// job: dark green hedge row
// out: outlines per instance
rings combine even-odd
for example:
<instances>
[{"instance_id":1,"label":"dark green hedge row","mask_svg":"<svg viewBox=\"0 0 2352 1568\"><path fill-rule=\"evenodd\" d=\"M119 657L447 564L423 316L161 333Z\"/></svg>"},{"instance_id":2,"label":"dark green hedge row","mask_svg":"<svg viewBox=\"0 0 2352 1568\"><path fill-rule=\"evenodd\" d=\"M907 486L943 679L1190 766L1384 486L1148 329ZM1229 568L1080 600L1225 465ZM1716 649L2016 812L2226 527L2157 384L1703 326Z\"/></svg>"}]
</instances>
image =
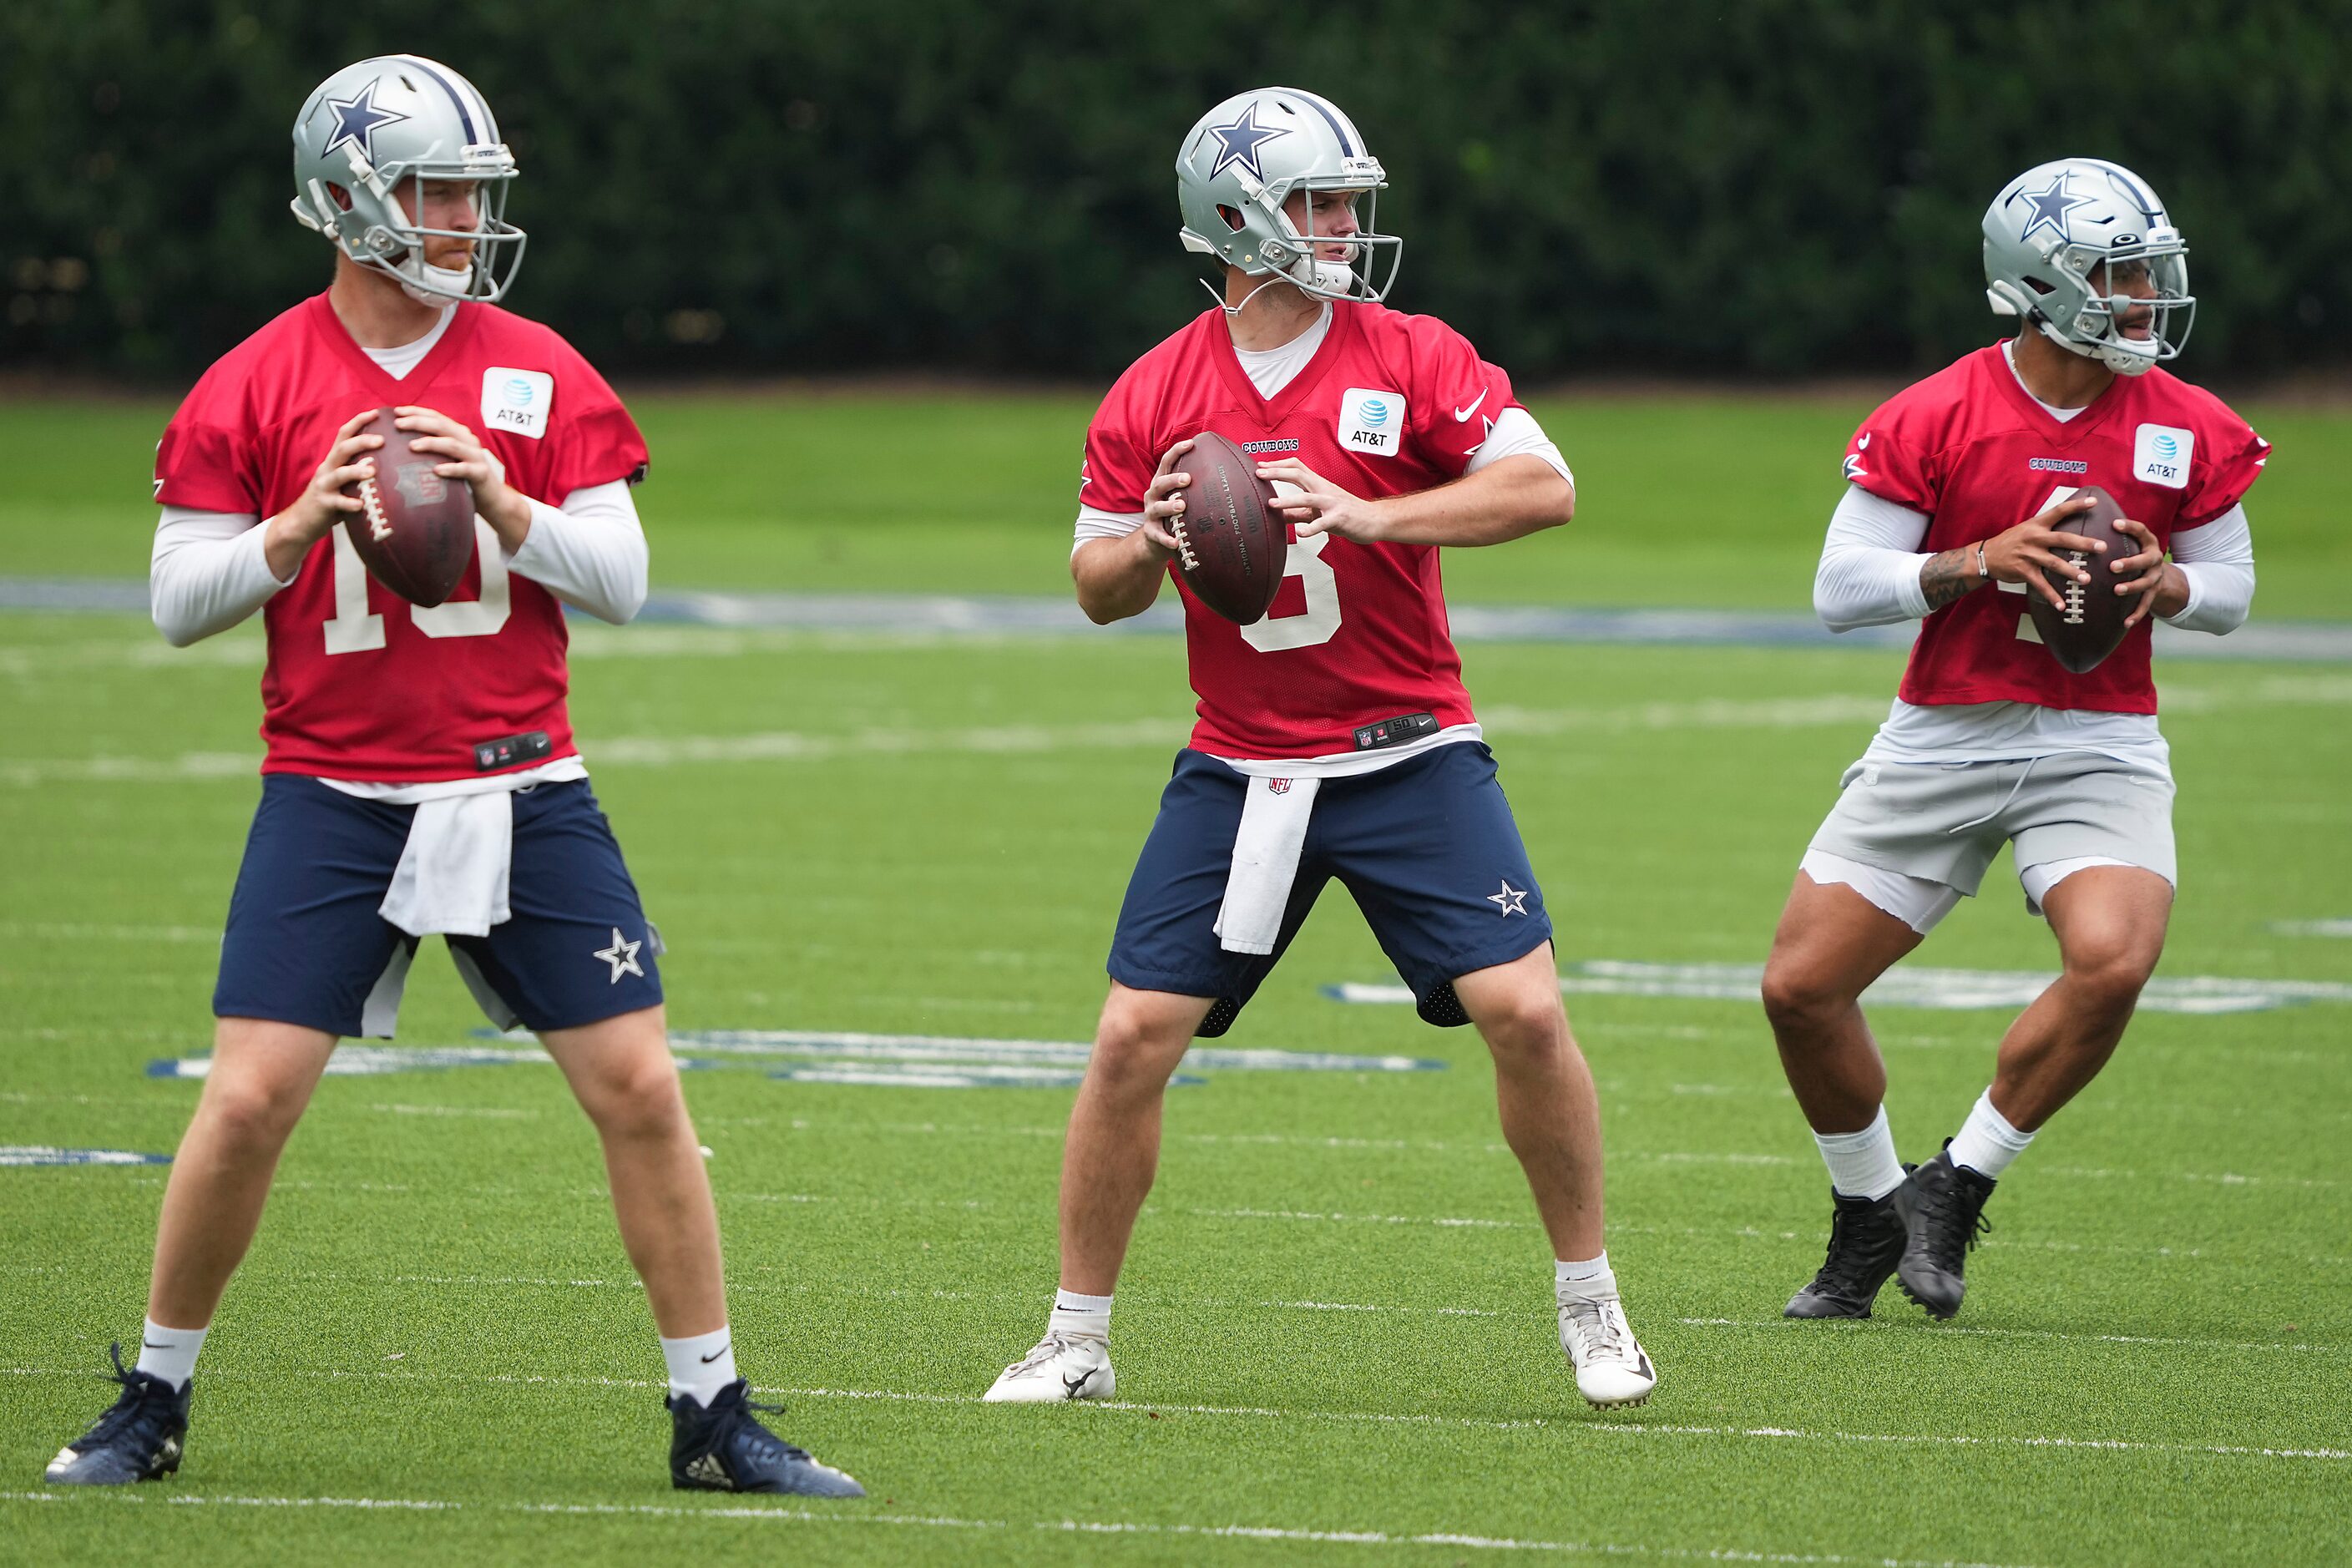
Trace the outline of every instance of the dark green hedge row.
<instances>
[{"instance_id":1,"label":"dark green hedge row","mask_svg":"<svg viewBox=\"0 0 2352 1568\"><path fill-rule=\"evenodd\" d=\"M803 373L911 366L1091 376L1117 367L1198 308L1198 263L1177 249L1171 163L1182 132L1217 97L1268 79L1315 89L1348 105L1392 174L1381 216L1408 237L1398 304L1444 315L1527 379L1592 371L1771 374L1930 364L1985 338L1975 222L2002 181L2032 162L2076 151L2128 163L2158 186L2189 237L2200 311L2188 367L2196 374L2266 373L2352 359L2352 0L2095 0L2014 5L1765 0L1523 5L1414 0L1285 5L1223 0L1149 8L1052 0L453 3L331 8L283 0L34 0L0 8L0 363L181 377L324 279L327 247L288 217L287 129L305 92L331 69L370 52L413 50L456 65L490 98L525 170L509 214L533 233L517 302L615 371Z\"/></svg>"}]
</instances>

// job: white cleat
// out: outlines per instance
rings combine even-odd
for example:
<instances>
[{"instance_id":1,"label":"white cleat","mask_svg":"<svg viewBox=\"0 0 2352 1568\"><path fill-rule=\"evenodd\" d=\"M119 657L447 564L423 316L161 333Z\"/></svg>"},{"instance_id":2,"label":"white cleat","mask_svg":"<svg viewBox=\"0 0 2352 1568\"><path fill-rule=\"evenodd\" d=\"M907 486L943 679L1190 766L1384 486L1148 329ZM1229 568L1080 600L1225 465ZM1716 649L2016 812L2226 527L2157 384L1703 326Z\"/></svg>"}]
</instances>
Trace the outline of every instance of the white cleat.
<instances>
[{"instance_id":1,"label":"white cleat","mask_svg":"<svg viewBox=\"0 0 2352 1568\"><path fill-rule=\"evenodd\" d=\"M1559 1322L1561 1342L1574 1365L1580 1393L1596 1408L1629 1407L1645 1404L1658 1381L1654 1367L1630 1329L1620 1297L1613 1292L1605 1296L1562 1295L1559 1301Z\"/></svg>"},{"instance_id":2,"label":"white cleat","mask_svg":"<svg viewBox=\"0 0 2352 1568\"><path fill-rule=\"evenodd\" d=\"M982 1397L989 1403L1049 1403L1113 1397L1117 1384L1105 1340L1092 1335L1051 1332L1021 1361L1006 1368Z\"/></svg>"}]
</instances>

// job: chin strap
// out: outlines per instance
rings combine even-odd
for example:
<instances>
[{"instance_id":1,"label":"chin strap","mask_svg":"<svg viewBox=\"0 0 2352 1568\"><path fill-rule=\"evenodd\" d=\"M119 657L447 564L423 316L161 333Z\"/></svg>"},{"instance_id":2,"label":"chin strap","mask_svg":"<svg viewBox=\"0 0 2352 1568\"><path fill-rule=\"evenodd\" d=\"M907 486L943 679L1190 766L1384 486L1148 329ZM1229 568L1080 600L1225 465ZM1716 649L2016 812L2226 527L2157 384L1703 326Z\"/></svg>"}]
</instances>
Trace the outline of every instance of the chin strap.
<instances>
[{"instance_id":1,"label":"chin strap","mask_svg":"<svg viewBox=\"0 0 2352 1568\"><path fill-rule=\"evenodd\" d=\"M1252 289L1239 304L1228 305L1224 303L1223 295L1206 279L1197 279L1217 302L1230 321L1261 292L1266 288L1280 282L1296 282L1280 272L1267 276L1263 282Z\"/></svg>"}]
</instances>

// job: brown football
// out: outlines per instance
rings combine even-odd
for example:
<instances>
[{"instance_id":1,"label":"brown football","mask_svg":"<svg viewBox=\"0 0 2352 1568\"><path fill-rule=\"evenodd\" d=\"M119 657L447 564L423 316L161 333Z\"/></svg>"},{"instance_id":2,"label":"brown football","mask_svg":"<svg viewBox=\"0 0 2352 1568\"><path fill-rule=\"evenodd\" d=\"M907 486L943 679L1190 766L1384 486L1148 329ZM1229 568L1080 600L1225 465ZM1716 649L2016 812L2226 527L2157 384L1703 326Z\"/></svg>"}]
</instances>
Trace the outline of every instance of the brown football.
<instances>
[{"instance_id":1,"label":"brown football","mask_svg":"<svg viewBox=\"0 0 2352 1568\"><path fill-rule=\"evenodd\" d=\"M1287 550L1286 521L1273 507L1275 493L1272 484L1256 474L1257 460L1226 437L1205 432L1194 437L1192 450L1177 460L1177 469L1192 476L1190 485L1180 492L1185 501L1184 511L1170 521L1170 531L1179 541L1177 564L1186 586L1212 611L1240 625L1251 625L1265 617L1281 584Z\"/></svg>"},{"instance_id":2,"label":"brown football","mask_svg":"<svg viewBox=\"0 0 2352 1568\"><path fill-rule=\"evenodd\" d=\"M2113 574L2112 564L2140 552L2140 543L2114 526L2125 515L2120 506L2105 489L2093 485L2076 493L2095 502L2087 511L2072 514L2057 524L2057 531L2106 543L2105 554L2058 551L2059 557L2088 572L2091 580L2087 584L2045 570L2044 575L2065 601L2065 608L2052 605L2039 592L2027 594L2029 612L2038 637L2064 668L2074 674L2087 673L2115 651L2126 636L2125 621L2137 604L2137 598L2116 594L2115 586L2126 579Z\"/></svg>"},{"instance_id":3,"label":"brown football","mask_svg":"<svg viewBox=\"0 0 2352 1568\"><path fill-rule=\"evenodd\" d=\"M362 563L371 574L410 603L427 607L442 605L462 578L475 552L474 501L469 483L436 474L436 468L448 458L412 450L409 433L395 428L394 409L382 407L361 433L381 436L385 444L373 452L376 476L346 487L343 493L362 502L362 510L344 515L345 529Z\"/></svg>"}]
</instances>

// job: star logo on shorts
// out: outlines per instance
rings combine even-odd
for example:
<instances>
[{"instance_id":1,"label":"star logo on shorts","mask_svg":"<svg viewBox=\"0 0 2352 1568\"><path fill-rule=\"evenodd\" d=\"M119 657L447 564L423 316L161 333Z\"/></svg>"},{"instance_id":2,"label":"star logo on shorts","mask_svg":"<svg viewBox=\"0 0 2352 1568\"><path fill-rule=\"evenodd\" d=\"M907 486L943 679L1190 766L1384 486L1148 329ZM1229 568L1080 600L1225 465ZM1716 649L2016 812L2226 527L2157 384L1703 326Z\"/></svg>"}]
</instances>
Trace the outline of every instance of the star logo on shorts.
<instances>
[{"instance_id":1,"label":"star logo on shorts","mask_svg":"<svg viewBox=\"0 0 2352 1568\"><path fill-rule=\"evenodd\" d=\"M1525 900L1529 896L1529 889L1517 889L1505 878L1500 882L1501 890L1497 894L1486 896L1486 900L1496 903L1501 915L1507 917L1512 914L1528 914Z\"/></svg>"},{"instance_id":2,"label":"star logo on shorts","mask_svg":"<svg viewBox=\"0 0 2352 1568\"><path fill-rule=\"evenodd\" d=\"M613 928L611 946L594 952L592 956L611 965L610 983L616 984L624 974L645 975L637 956L643 941L627 941L618 928Z\"/></svg>"}]
</instances>

